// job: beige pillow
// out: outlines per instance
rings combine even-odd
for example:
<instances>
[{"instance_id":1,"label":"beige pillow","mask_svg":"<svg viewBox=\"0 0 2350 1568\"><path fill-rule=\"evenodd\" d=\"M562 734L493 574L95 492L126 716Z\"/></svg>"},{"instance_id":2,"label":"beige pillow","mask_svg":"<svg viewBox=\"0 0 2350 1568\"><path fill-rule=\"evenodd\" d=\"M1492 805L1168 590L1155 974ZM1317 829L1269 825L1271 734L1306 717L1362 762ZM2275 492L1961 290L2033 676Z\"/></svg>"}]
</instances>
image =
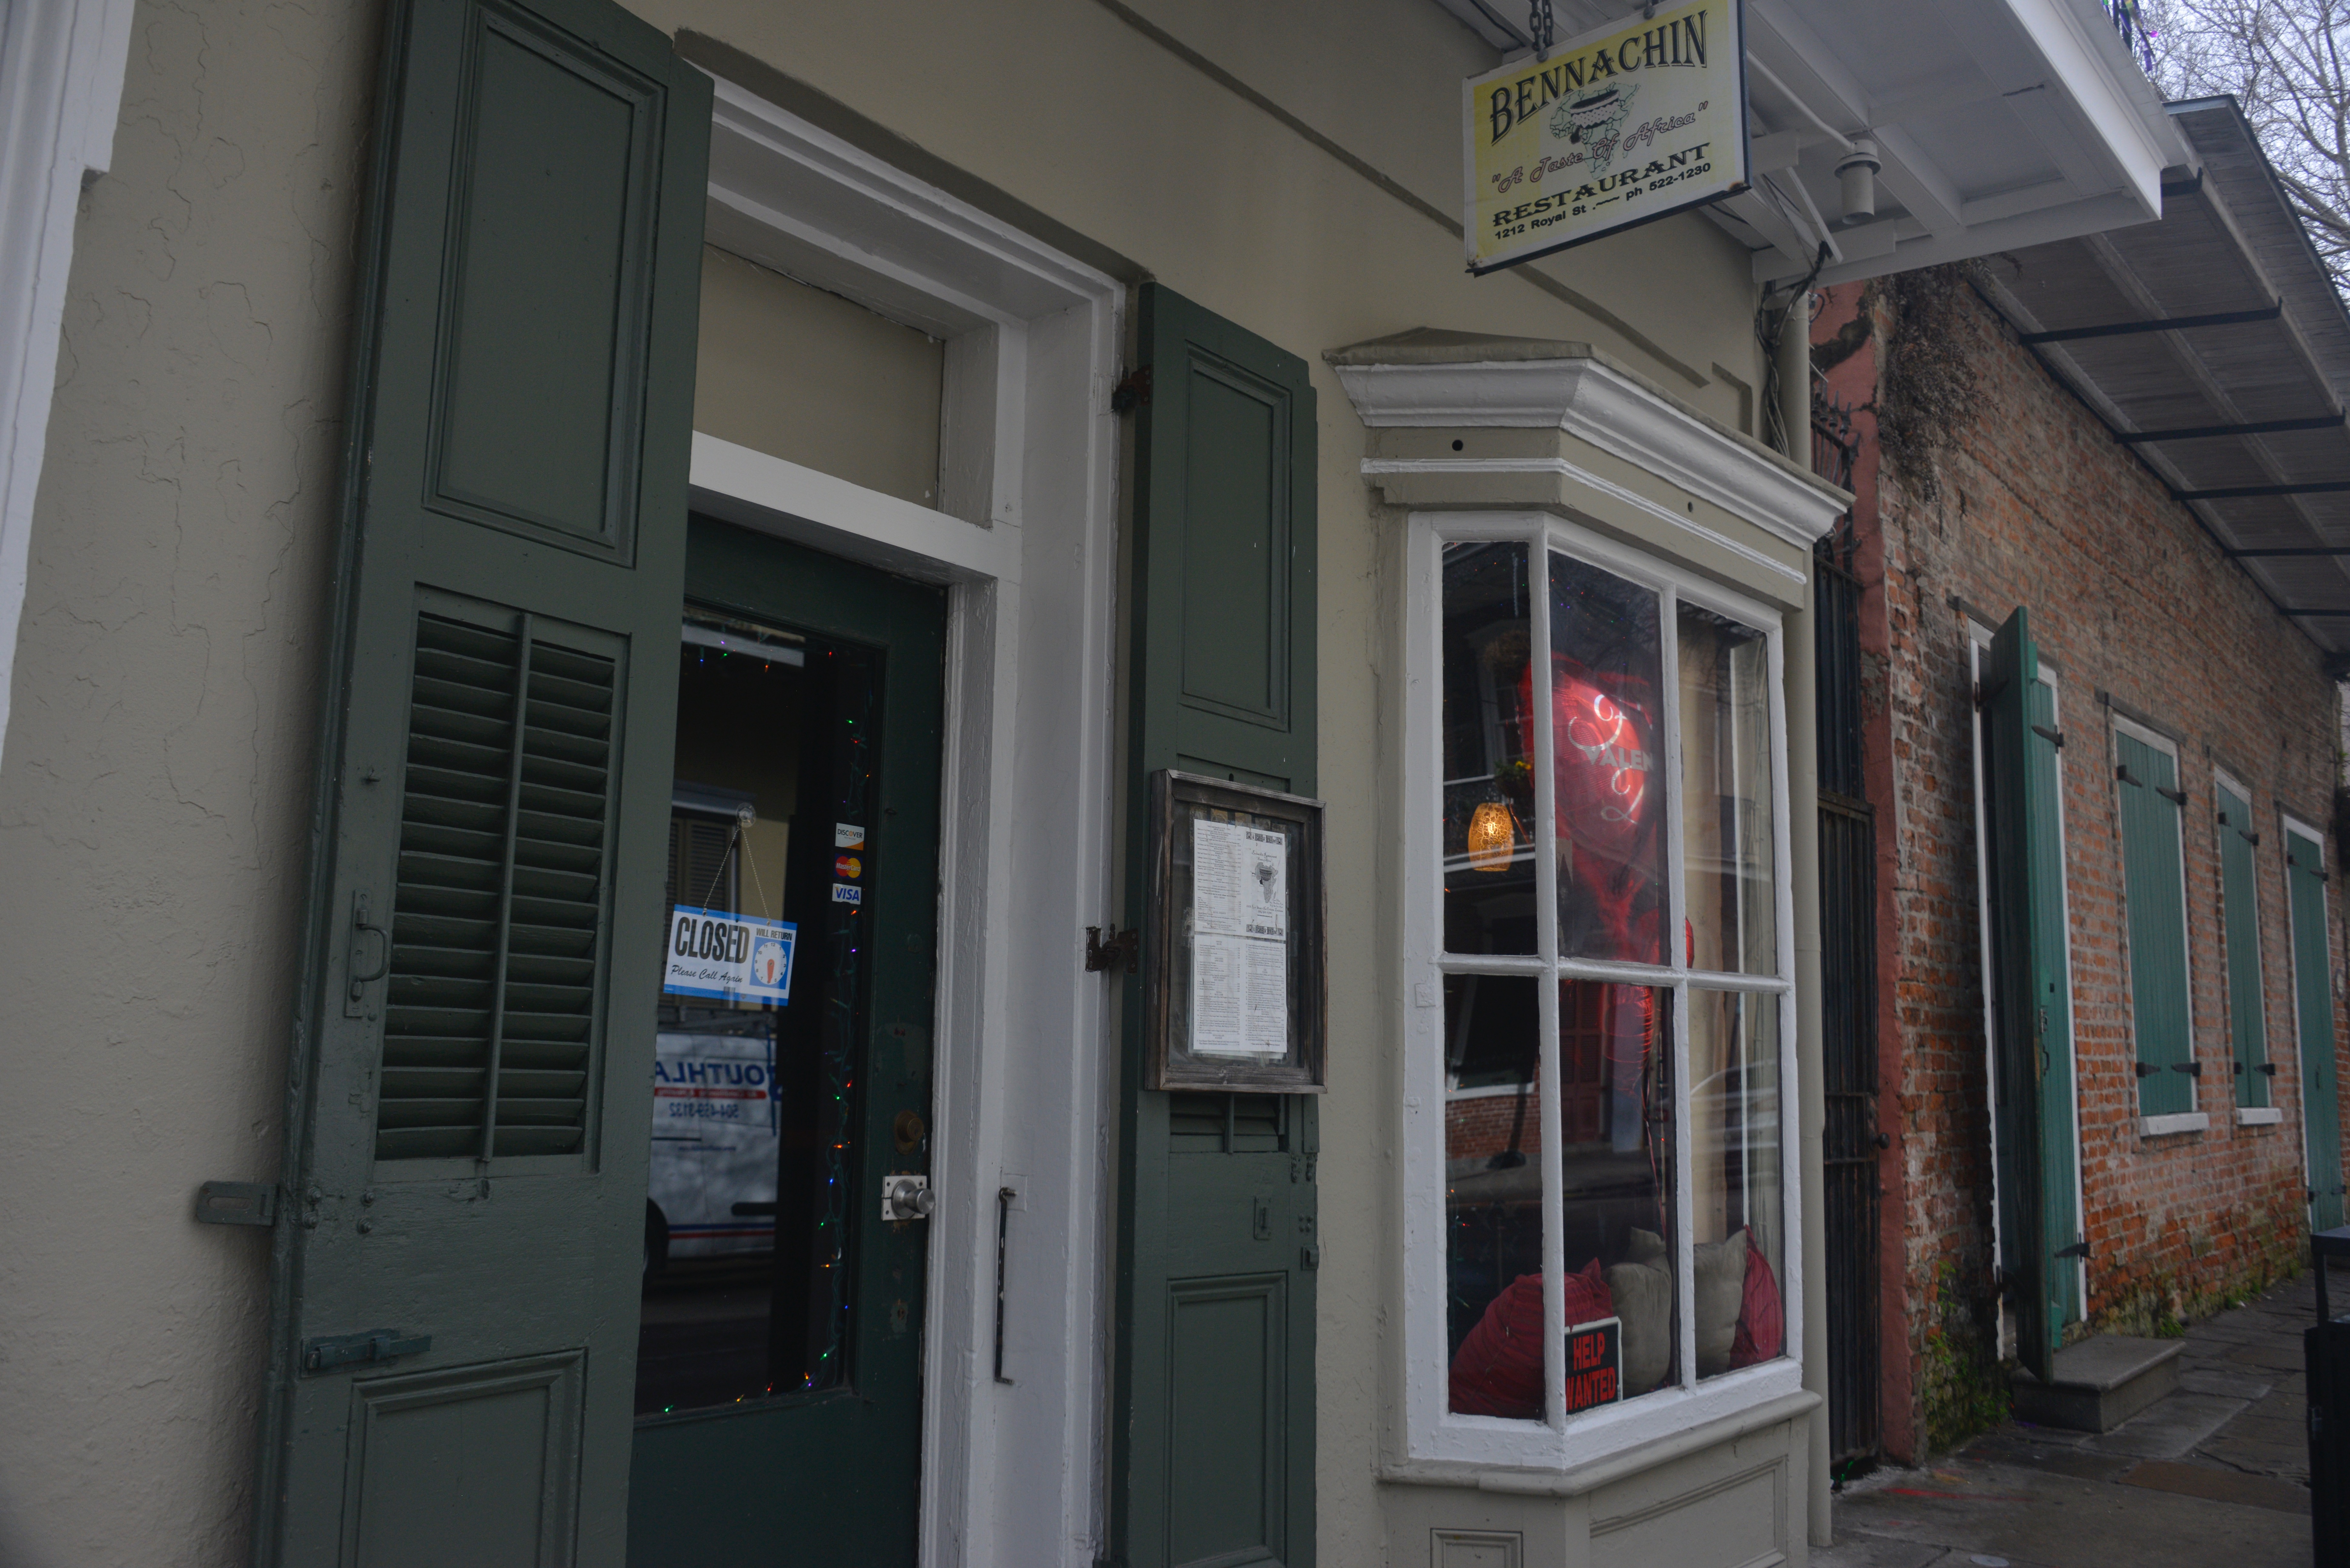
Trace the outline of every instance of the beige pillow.
<instances>
[{"instance_id":1,"label":"beige pillow","mask_svg":"<svg viewBox=\"0 0 2350 1568\"><path fill-rule=\"evenodd\" d=\"M1670 1270L1660 1262L1630 1261L1607 1267L1604 1272L1620 1324L1623 1394L1628 1398L1653 1390L1667 1374L1672 1356L1674 1286ZM1653 1256L1662 1255L1662 1241L1652 1233L1635 1230L1629 1250L1636 1259L1643 1255L1640 1237L1657 1243Z\"/></svg>"},{"instance_id":2,"label":"beige pillow","mask_svg":"<svg viewBox=\"0 0 2350 1568\"><path fill-rule=\"evenodd\" d=\"M1746 1231L1742 1230L1721 1241L1694 1246L1696 1359L1699 1376L1712 1376L1729 1370L1731 1349L1742 1301L1748 1247Z\"/></svg>"}]
</instances>

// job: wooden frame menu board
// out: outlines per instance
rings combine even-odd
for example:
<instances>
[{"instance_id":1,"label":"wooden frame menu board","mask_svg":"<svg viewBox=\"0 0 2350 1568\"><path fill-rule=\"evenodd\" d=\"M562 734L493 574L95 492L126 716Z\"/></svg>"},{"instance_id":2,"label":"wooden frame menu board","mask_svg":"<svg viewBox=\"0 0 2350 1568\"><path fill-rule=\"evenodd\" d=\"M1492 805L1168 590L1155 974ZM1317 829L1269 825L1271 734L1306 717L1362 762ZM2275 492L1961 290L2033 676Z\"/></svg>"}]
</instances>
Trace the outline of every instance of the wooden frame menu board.
<instances>
[{"instance_id":1,"label":"wooden frame menu board","mask_svg":"<svg viewBox=\"0 0 2350 1568\"><path fill-rule=\"evenodd\" d=\"M1232 782L1164 769L1152 777L1151 855L1145 931L1149 1084L1152 1088L1319 1094L1326 1085L1326 976L1323 803Z\"/></svg>"}]
</instances>

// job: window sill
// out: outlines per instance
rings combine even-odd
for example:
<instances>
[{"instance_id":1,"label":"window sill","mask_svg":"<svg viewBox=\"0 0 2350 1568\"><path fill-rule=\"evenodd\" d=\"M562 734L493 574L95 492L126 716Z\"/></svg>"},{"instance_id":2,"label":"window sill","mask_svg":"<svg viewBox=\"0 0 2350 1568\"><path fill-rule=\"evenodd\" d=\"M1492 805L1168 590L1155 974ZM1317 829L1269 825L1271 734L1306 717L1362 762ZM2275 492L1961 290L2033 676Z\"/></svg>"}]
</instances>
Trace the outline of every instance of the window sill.
<instances>
[{"instance_id":1,"label":"window sill","mask_svg":"<svg viewBox=\"0 0 2350 1568\"><path fill-rule=\"evenodd\" d=\"M1391 1463L1380 1469L1379 1480L1386 1484L1461 1488L1518 1495L1565 1498L1581 1496L1685 1456L1808 1416L1823 1404L1818 1393L1800 1389L1763 1400L1746 1408L1558 1469L1458 1460L1421 1459Z\"/></svg>"},{"instance_id":2,"label":"window sill","mask_svg":"<svg viewBox=\"0 0 2350 1568\"><path fill-rule=\"evenodd\" d=\"M2141 1137L2161 1137L2208 1130L2211 1119L2207 1113L2196 1112L2141 1117L2137 1126Z\"/></svg>"},{"instance_id":3,"label":"window sill","mask_svg":"<svg viewBox=\"0 0 2350 1568\"><path fill-rule=\"evenodd\" d=\"M2236 1125L2252 1127L2279 1125L2282 1120L2282 1110L2278 1107L2238 1107L2235 1112Z\"/></svg>"}]
</instances>

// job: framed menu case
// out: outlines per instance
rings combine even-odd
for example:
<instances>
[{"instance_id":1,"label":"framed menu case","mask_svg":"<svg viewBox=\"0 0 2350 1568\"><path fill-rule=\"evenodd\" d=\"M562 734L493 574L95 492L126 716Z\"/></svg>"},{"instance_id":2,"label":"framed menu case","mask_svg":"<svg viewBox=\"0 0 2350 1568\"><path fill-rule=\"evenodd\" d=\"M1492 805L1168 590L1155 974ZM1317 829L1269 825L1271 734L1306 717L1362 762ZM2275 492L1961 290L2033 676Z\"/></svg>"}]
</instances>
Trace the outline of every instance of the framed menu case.
<instances>
[{"instance_id":1,"label":"framed menu case","mask_svg":"<svg viewBox=\"0 0 2350 1568\"><path fill-rule=\"evenodd\" d=\"M1145 934L1149 1084L1154 1089L1319 1093L1326 1085L1326 981L1323 804L1316 800L1167 769L1152 778L1151 857Z\"/></svg>"}]
</instances>

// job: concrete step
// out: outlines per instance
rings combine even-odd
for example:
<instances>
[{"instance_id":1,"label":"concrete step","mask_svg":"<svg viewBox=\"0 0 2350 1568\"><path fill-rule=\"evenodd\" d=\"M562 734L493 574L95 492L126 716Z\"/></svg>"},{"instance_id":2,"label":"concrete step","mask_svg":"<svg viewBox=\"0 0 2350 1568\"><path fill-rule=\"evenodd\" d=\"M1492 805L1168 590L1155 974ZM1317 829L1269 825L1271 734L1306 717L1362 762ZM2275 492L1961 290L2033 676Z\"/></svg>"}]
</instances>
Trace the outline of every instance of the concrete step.
<instances>
[{"instance_id":1,"label":"concrete step","mask_svg":"<svg viewBox=\"0 0 2350 1568\"><path fill-rule=\"evenodd\" d=\"M2012 1377L2017 1419L2040 1425L2095 1433L2108 1432L2177 1388L2185 1341L2098 1334L2055 1353L2050 1382L2044 1384L2026 1369L2018 1368Z\"/></svg>"}]
</instances>

